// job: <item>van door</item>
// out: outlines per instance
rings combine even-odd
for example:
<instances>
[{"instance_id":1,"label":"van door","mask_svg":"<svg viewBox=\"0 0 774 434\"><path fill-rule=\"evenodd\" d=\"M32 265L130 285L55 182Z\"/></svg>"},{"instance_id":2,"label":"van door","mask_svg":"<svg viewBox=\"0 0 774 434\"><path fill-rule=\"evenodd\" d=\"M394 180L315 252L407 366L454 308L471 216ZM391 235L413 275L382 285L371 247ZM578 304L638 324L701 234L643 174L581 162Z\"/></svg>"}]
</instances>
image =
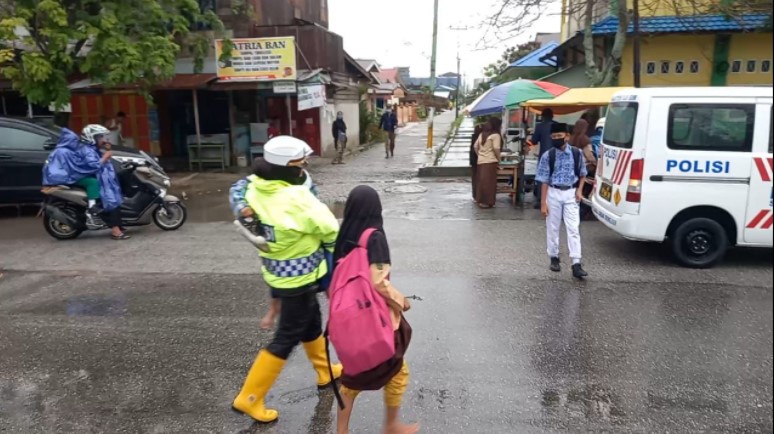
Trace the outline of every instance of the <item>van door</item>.
<instances>
[{"instance_id":1,"label":"van door","mask_svg":"<svg viewBox=\"0 0 774 434\"><path fill-rule=\"evenodd\" d=\"M638 134L647 135L647 110L642 114L640 104L634 96L625 95L614 99L608 109L597 176L595 202L597 206L618 216L639 214L639 196L629 194L629 186L632 166L642 163L642 146L646 141L644 137L639 138ZM638 121L641 116L645 121Z\"/></svg>"},{"instance_id":2,"label":"van door","mask_svg":"<svg viewBox=\"0 0 774 434\"><path fill-rule=\"evenodd\" d=\"M774 212L772 208L772 201L774 193L772 189L772 181L774 177L774 160L772 154L773 137L772 128L772 101L768 99L766 103L758 105L758 120L756 129L754 149L752 161L752 173L749 189L749 198L747 206L744 234L744 243L772 246L772 228L774 224Z\"/></svg>"},{"instance_id":3,"label":"van door","mask_svg":"<svg viewBox=\"0 0 774 434\"><path fill-rule=\"evenodd\" d=\"M744 224L751 171L750 163L755 139L755 125L758 120L756 98L720 97L660 98L658 103L653 105L652 110L662 120L654 124L654 130L663 130L661 149L649 149L646 161L649 168L649 182L645 192L648 200L658 194L663 205L646 217L663 219L668 223L679 213L685 210L698 207L716 207L731 215L740 234Z\"/></svg>"}]
</instances>

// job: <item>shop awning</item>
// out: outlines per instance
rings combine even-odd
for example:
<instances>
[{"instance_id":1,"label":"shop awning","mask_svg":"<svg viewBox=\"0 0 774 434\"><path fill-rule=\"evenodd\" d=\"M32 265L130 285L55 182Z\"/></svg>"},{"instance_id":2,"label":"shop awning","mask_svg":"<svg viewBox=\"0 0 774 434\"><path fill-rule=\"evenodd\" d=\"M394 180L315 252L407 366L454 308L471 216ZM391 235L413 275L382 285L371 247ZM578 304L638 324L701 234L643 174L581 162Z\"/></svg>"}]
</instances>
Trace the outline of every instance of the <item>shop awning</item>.
<instances>
[{"instance_id":1,"label":"shop awning","mask_svg":"<svg viewBox=\"0 0 774 434\"><path fill-rule=\"evenodd\" d=\"M217 74L211 74L201 73L199 74L176 74L172 79L158 84L156 88L167 90L175 90L194 89L206 87L206 85L217 78Z\"/></svg>"},{"instance_id":2,"label":"shop awning","mask_svg":"<svg viewBox=\"0 0 774 434\"><path fill-rule=\"evenodd\" d=\"M535 113L539 113L546 108L552 109L556 115L565 115L593 108L608 106L614 94L628 88L622 87L602 87L600 88L573 88L553 99L537 99L524 102L520 105Z\"/></svg>"},{"instance_id":3,"label":"shop awning","mask_svg":"<svg viewBox=\"0 0 774 434\"><path fill-rule=\"evenodd\" d=\"M201 74L177 74L169 80L154 85L152 89L161 90L189 90L203 88L209 83L213 81L217 78L216 74L199 73ZM104 86L100 83L87 78L70 84L69 89L73 91L104 88ZM111 87L111 89L137 89L141 86L138 84L130 84L128 85L119 85Z\"/></svg>"}]
</instances>

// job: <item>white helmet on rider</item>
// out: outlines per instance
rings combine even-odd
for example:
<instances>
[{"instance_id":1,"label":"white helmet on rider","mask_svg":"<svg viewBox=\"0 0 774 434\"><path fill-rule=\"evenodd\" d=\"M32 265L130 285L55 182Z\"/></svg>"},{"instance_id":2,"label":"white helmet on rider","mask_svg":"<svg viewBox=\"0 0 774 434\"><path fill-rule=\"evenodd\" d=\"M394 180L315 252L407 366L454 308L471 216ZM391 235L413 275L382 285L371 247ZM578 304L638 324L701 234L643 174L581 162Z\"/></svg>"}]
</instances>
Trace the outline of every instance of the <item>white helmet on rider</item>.
<instances>
[{"instance_id":1,"label":"white helmet on rider","mask_svg":"<svg viewBox=\"0 0 774 434\"><path fill-rule=\"evenodd\" d=\"M306 164L307 157L312 154L311 149L307 143L294 137L288 136L278 136L268 141L264 147L264 158L266 162L275 166L302 167Z\"/></svg>"},{"instance_id":2,"label":"white helmet on rider","mask_svg":"<svg viewBox=\"0 0 774 434\"><path fill-rule=\"evenodd\" d=\"M109 134L110 132L107 128L101 125L97 124L90 124L83 128L81 137L83 141L92 144L96 144L97 142L98 136L104 136Z\"/></svg>"}]
</instances>

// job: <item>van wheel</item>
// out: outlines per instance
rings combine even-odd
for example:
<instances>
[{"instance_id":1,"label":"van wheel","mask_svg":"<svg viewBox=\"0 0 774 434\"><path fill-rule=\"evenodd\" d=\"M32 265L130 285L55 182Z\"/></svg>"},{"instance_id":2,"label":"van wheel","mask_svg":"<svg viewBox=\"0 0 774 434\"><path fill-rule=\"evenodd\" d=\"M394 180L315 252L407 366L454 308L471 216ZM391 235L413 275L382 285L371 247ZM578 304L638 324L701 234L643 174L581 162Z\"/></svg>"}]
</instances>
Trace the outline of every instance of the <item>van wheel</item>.
<instances>
[{"instance_id":1,"label":"van wheel","mask_svg":"<svg viewBox=\"0 0 774 434\"><path fill-rule=\"evenodd\" d=\"M708 218L695 218L682 223L675 231L670 240L673 252L678 262L685 267L696 268L710 268L722 260L729 247L728 235L724 227L716 221Z\"/></svg>"}]
</instances>

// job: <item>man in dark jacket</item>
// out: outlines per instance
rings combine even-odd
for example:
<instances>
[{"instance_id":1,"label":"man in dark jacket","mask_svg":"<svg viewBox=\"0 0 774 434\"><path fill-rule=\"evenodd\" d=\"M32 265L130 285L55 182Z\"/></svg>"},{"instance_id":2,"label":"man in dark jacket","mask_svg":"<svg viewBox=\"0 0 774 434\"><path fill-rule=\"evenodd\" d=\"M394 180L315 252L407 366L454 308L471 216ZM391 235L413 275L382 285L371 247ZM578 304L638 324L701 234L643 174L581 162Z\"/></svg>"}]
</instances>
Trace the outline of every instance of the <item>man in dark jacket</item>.
<instances>
[{"instance_id":1,"label":"man in dark jacket","mask_svg":"<svg viewBox=\"0 0 774 434\"><path fill-rule=\"evenodd\" d=\"M380 121L380 128L386 132L388 136L388 140L385 146L386 154L386 158L394 157L394 151L396 143L396 131L399 122L396 113L388 106Z\"/></svg>"},{"instance_id":2,"label":"man in dark jacket","mask_svg":"<svg viewBox=\"0 0 774 434\"><path fill-rule=\"evenodd\" d=\"M344 164L343 159L344 152L346 148L347 138L347 127L344 118L343 112L339 111L337 114L337 118L334 122L332 128L332 132L337 153L337 154L333 161L333 164Z\"/></svg>"},{"instance_id":3,"label":"man in dark jacket","mask_svg":"<svg viewBox=\"0 0 774 434\"><path fill-rule=\"evenodd\" d=\"M554 121L554 112L550 109L545 109L542 113L542 122L537 124L531 140L534 145L539 145L539 158L542 158L543 154L553 148L553 141L551 132ZM536 181L535 186L535 192L536 202L534 208L540 210L541 204L542 185Z\"/></svg>"}]
</instances>

